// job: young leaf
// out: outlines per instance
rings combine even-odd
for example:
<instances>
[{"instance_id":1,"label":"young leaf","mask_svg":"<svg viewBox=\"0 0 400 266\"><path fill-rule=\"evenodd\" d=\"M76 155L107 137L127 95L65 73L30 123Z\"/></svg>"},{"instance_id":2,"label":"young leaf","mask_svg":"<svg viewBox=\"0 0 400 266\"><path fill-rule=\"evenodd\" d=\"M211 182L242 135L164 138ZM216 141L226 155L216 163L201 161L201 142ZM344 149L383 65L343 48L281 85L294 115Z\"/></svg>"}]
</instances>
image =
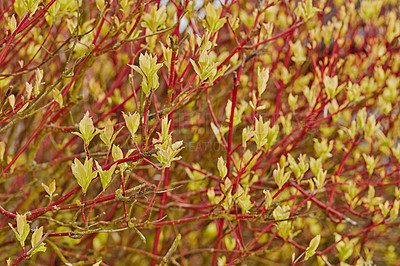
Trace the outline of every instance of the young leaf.
<instances>
[{"instance_id":1,"label":"young leaf","mask_svg":"<svg viewBox=\"0 0 400 266\"><path fill-rule=\"evenodd\" d=\"M110 149L112 144L119 133L124 127L121 127L118 131L114 133L114 126L112 122L108 119L106 122L104 129L101 131L100 132L100 138L107 147L109 149Z\"/></svg>"},{"instance_id":2,"label":"young leaf","mask_svg":"<svg viewBox=\"0 0 400 266\"><path fill-rule=\"evenodd\" d=\"M225 164L224 159L221 157L218 158L217 167L219 171L220 177L223 178L227 175L227 168Z\"/></svg>"},{"instance_id":3,"label":"young leaf","mask_svg":"<svg viewBox=\"0 0 400 266\"><path fill-rule=\"evenodd\" d=\"M130 114L126 115L124 112L123 114L125 121L127 127L131 134L132 138L136 137L135 136L136 131L137 131L140 124L140 116L138 113Z\"/></svg>"},{"instance_id":4,"label":"young leaf","mask_svg":"<svg viewBox=\"0 0 400 266\"><path fill-rule=\"evenodd\" d=\"M36 246L40 241L42 239L43 233L43 227L39 227L41 228L36 228L36 229L32 235L31 242L32 247ZM41 243L32 251L31 255L33 255L36 253L41 252L45 252L46 250L45 243Z\"/></svg>"},{"instance_id":5,"label":"young leaf","mask_svg":"<svg viewBox=\"0 0 400 266\"><path fill-rule=\"evenodd\" d=\"M261 96L264 92L266 90L267 84L267 83L269 79L270 70L267 68L268 69L262 68L258 68L258 96L261 97Z\"/></svg>"},{"instance_id":6,"label":"young leaf","mask_svg":"<svg viewBox=\"0 0 400 266\"><path fill-rule=\"evenodd\" d=\"M268 209L271 205L273 200L269 190L265 190L264 188L263 192L265 196L264 199L265 197L265 209Z\"/></svg>"},{"instance_id":7,"label":"young leaf","mask_svg":"<svg viewBox=\"0 0 400 266\"><path fill-rule=\"evenodd\" d=\"M313 178L313 182L314 181L316 185L318 190L321 190L323 187L325 183L327 172L327 170L323 171L323 170L324 169L320 168L318 173L316 177Z\"/></svg>"},{"instance_id":8,"label":"young leaf","mask_svg":"<svg viewBox=\"0 0 400 266\"><path fill-rule=\"evenodd\" d=\"M52 92L53 92L53 96L54 100L58 103L60 108L64 107L63 106L63 99L62 95L59 90L55 88Z\"/></svg>"},{"instance_id":9,"label":"young leaf","mask_svg":"<svg viewBox=\"0 0 400 266\"><path fill-rule=\"evenodd\" d=\"M159 86L159 84L157 72L162 66L162 64L157 64L157 57L151 55L146 52L144 56L142 53L139 57L139 67L134 65L128 65L131 67L142 76L142 82L141 86L144 93L148 96L152 90L156 90Z\"/></svg>"},{"instance_id":10,"label":"young leaf","mask_svg":"<svg viewBox=\"0 0 400 266\"><path fill-rule=\"evenodd\" d=\"M96 166L96 167L99 173L100 178L103 189L104 192L111 180L113 174L117 166L117 164L113 164L110 168L109 170L103 170L96 160L95 162Z\"/></svg>"},{"instance_id":11,"label":"young leaf","mask_svg":"<svg viewBox=\"0 0 400 266\"><path fill-rule=\"evenodd\" d=\"M36 11L40 2L40 0L24 0L23 2L25 6L31 14L34 14Z\"/></svg>"},{"instance_id":12,"label":"young leaf","mask_svg":"<svg viewBox=\"0 0 400 266\"><path fill-rule=\"evenodd\" d=\"M1 141L0 142L0 164L2 161L4 156L5 150L6 145L5 142Z\"/></svg>"},{"instance_id":13,"label":"young leaf","mask_svg":"<svg viewBox=\"0 0 400 266\"><path fill-rule=\"evenodd\" d=\"M249 194L248 187L246 190L241 187L243 186L239 185L237 191L236 196L237 194L237 201L242 210L243 215L244 214L250 210L254 205L255 204L251 201L251 197Z\"/></svg>"},{"instance_id":14,"label":"young leaf","mask_svg":"<svg viewBox=\"0 0 400 266\"><path fill-rule=\"evenodd\" d=\"M181 158L180 156L176 157L179 152L183 149L182 144L183 146L183 141L179 141L172 144L172 138L169 138L161 144L155 144L155 148L159 149L158 150L157 154L153 155L163 166L164 167L170 167L172 162L178 160L182 159ZM159 141L153 138L153 143L155 143Z\"/></svg>"},{"instance_id":15,"label":"young leaf","mask_svg":"<svg viewBox=\"0 0 400 266\"><path fill-rule=\"evenodd\" d=\"M279 164L277 164L277 170L276 168L273 172L273 176L277 185L279 185L278 186L280 190L283 186L289 179L291 172L292 171L285 172L284 168L281 168Z\"/></svg>"},{"instance_id":16,"label":"young leaf","mask_svg":"<svg viewBox=\"0 0 400 266\"><path fill-rule=\"evenodd\" d=\"M306 250L305 261L309 259L309 258L315 254L315 252L319 245L320 241L320 235L317 235L311 240L307 249Z\"/></svg>"},{"instance_id":17,"label":"young leaf","mask_svg":"<svg viewBox=\"0 0 400 266\"><path fill-rule=\"evenodd\" d=\"M222 8L216 8L212 3L208 3L206 7L206 19L202 21L203 26L208 29L211 33L212 34L216 32L225 24L226 20L226 18L220 18L222 12Z\"/></svg>"},{"instance_id":18,"label":"young leaf","mask_svg":"<svg viewBox=\"0 0 400 266\"><path fill-rule=\"evenodd\" d=\"M340 91L340 89L338 89L338 76L331 77L327 76L324 76L323 82L325 87L325 91L329 99L331 99L335 97Z\"/></svg>"},{"instance_id":19,"label":"young leaf","mask_svg":"<svg viewBox=\"0 0 400 266\"><path fill-rule=\"evenodd\" d=\"M116 161L120 160L124 158L123 155L123 153L119 146L113 145L112 148L112 156L114 160L115 161Z\"/></svg>"},{"instance_id":20,"label":"young leaf","mask_svg":"<svg viewBox=\"0 0 400 266\"><path fill-rule=\"evenodd\" d=\"M257 144L257 149L261 149L268 141L268 137L267 139L269 128L270 123L269 121L265 123L264 123L262 118L260 115L259 119L255 118L255 123L254 138L253 138L255 143Z\"/></svg>"},{"instance_id":21,"label":"young leaf","mask_svg":"<svg viewBox=\"0 0 400 266\"><path fill-rule=\"evenodd\" d=\"M224 237L224 243L227 249L229 250L233 250L235 248L236 244L236 240L232 237L229 235L228 235Z\"/></svg>"},{"instance_id":22,"label":"young leaf","mask_svg":"<svg viewBox=\"0 0 400 266\"><path fill-rule=\"evenodd\" d=\"M71 132L76 135L77 135L82 138L86 146L88 146L90 142L94 137L96 135L100 133L100 131L95 131L93 123L92 118L89 117L89 112L87 111L82 119L79 124L79 129L80 133L78 132Z\"/></svg>"},{"instance_id":23,"label":"young leaf","mask_svg":"<svg viewBox=\"0 0 400 266\"><path fill-rule=\"evenodd\" d=\"M17 213L16 218L17 226L17 230L13 227L11 223L9 223L9 225L14 232L18 241L20 242L21 247L25 248L25 241L30 231L30 227L26 219L26 214L22 215L21 215Z\"/></svg>"},{"instance_id":24,"label":"young leaf","mask_svg":"<svg viewBox=\"0 0 400 266\"><path fill-rule=\"evenodd\" d=\"M304 21L308 21L309 19L313 17L316 12L320 11L321 10L313 6L312 0L302 0L297 6L295 10L295 14L299 17L303 18Z\"/></svg>"},{"instance_id":25,"label":"young leaf","mask_svg":"<svg viewBox=\"0 0 400 266\"><path fill-rule=\"evenodd\" d=\"M243 129L242 134L242 147L246 149L247 145L247 141L248 141L253 137L254 133L252 130L246 127L246 128Z\"/></svg>"},{"instance_id":26,"label":"young leaf","mask_svg":"<svg viewBox=\"0 0 400 266\"><path fill-rule=\"evenodd\" d=\"M296 107L298 97L297 95L295 96L292 95L294 94L290 93L288 99L289 106L290 106L292 111L294 111L295 110L297 106Z\"/></svg>"},{"instance_id":27,"label":"young leaf","mask_svg":"<svg viewBox=\"0 0 400 266\"><path fill-rule=\"evenodd\" d=\"M52 198L52 197L57 195L57 193L54 194L54 193L56 189L56 182L54 178L53 180L50 184L49 186L48 186L43 183L41 183L41 185L48 195L48 197Z\"/></svg>"},{"instance_id":28,"label":"young leaf","mask_svg":"<svg viewBox=\"0 0 400 266\"><path fill-rule=\"evenodd\" d=\"M306 50L300 40L297 40L295 43L291 42L289 43L293 54L295 55L290 58L299 66L302 65L306 60Z\"/></svg>"},{"instance_id":29,"label":"young leaf","mask_svg":"<svg viewBox=\"0 0 400 266\"><path fill-rule=\"evenodd\" d=\"M16 99L15 101L15 97L13 94L8 97L8 101L14 112L15 103Z\"/></svg>"},{"instance_id":30,"label":"young leaf","mask_svg":"<svg viewBox=\"0 0 400 266\"><path fill-rule=\"evenodd\" d=\"M142 27L146 27L152 31L150 32L154 32L156 31L164 26L165 26L165 22L167 18L167 12L166 7L165 5L161 6L157 9L158 5L153 5L148 12L144 13L143 17L142 18L143 22L141 23Z\"/></svg>"},{"instance_id":31,"label":"young leaf","mask_svg":"<svg viewBox=\"0 0 400 266\"><path fill-rule=\"evenodd\" d=\"M103 0L96 0L96 6L100 12L101 11L102 11L105 5L105 1Z\"/></svg>"},{"instance_id":32,"label":"young leaf","mask_svg":"<svg viewBox=\"0 0 400 266\"><path fill-rule=\"evenodd\" d=\"M363 153L362 155L365 161L368 174L371 175L373 172L376 166L379 161L379 158L376 158L375 160L374 156L366 155L368 154Z\"/></svg>"},{"instance_id":33,"label":"young leaf","mask_svg":"<svg viewBox=\"0 0 400 266\"><path fill-rule=\"evenodd\" d=\"M97 175L97 171L92 171L93 162L93 158L87 159L86 157L83 165L76 157L74 161L74 162L71 166L73 174L77 180L78 184L80 185L82 189L84 194L86 194L87 190L88 187L90 183Z\"/></svg>"}]
</instances>

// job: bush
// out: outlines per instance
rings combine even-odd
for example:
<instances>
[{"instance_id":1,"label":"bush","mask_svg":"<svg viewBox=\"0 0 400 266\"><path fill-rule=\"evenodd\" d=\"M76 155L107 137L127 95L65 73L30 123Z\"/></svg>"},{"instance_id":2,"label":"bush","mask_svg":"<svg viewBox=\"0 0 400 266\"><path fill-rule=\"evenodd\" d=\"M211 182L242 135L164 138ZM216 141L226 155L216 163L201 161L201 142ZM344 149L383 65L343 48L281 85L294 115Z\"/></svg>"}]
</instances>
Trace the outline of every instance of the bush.
<instances>
[{"instance_id":1,"label":"bush","mask_svg":"<svg viewBox=\"0 0 400 266\"><path fill-rule=\"evenodd\" d=\"M131 265L135 264L216 265L326 264L379 265L399 263L400 152L399 85L400 54L399 47L400 24L398 0L243 1L123 1L15 0L1 2L0 81L2 103L0 117L0 210L1 216L0 257L10 265L20 263L43 265Z\"/></svg>"}]
</instances>

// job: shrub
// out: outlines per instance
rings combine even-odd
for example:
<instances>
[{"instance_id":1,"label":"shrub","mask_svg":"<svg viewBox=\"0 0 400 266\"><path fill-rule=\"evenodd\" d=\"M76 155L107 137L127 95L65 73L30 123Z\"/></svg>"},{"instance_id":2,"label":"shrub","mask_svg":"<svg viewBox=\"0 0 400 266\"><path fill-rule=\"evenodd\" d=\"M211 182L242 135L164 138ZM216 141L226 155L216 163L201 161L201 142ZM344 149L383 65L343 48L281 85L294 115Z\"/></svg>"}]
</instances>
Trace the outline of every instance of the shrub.
<instances>
[{"instance_id":1,"label":"shrub","mask_svg":"<svg viewBox=\"0 0 400 266\"><path fill-rule=\"evenodd\" d=\"M400 263L398 246L400 190L399 47L400 24L398 0L238 1L121 1L16 0L1 2L0 81L2 104L0 114L0 166L1 260L10 265L24 262L40 265L130 265L134 264L221 265L245 264L256 265L309 263L315 265L335 264L378 265Z\"/></svg>"}]
</instances>

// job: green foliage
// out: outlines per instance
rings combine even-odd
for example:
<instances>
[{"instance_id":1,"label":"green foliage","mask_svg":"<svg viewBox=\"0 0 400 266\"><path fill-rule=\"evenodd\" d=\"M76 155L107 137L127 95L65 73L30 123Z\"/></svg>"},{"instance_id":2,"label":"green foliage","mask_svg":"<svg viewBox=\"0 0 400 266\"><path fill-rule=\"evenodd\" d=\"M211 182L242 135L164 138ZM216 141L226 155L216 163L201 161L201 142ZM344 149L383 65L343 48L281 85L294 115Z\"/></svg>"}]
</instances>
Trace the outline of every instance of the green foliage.
<instances>
[{"instance_id":1,"label":"green foliage","mask_svg":"<svg viewBox=\"0 0 400 266\"><path fill-rule=\"evenodd\" d=\"M165 26L165 22L167 18L166 8L167 7L163 6L158 9L156 5L154 5L150 8L149 12L146 12L143 16L142 21L143 19L142 25L143 27L147 27L148 28L153 32L157 31L159 29L164 27Z\"/></svg>"},{"instance_id":2,"label":"green foliage","mask_svg":"<svg viewBox=\"0 0 400 266\"><path fill-rule=\"evenodd\" d=\"M258 150L259 149L264 148L268 149L275 141L277 136L278 130L277 124L271 127L270 126L270 120L265 123L263 122L263 118L259 116L259 119L255 118L254 143L255 142Z\"/></svg>"},{"instance_id":3,"label":"green foliage","mask_svg":"<svg viewBox=\"0 0 400 266\"><path fill-rule=\"evenodd\" d=\"M122 126L118 131L114 133L114 126L110 120L107 120L105 124L104 128L101 132L100 130L100 138L107 147L109 151L110 150L113 142L123 128Z\"/></svg>"},{"instance_id":4,"label":"green foliage","mask_svg":"<svg viewBox=\"0 0 400 266\"><path fill-rule=\"evenodd\" d=\"M16 0L0 2L2 31L0 37L0 214L3 224L0 231L0 260L10 265L49 265L54 264L77 265L273 265L399 265L400 260L398 244L400 199L399 173L400 151L400 60L399 40L400 29L398 0L371 0L231 1L134 1Z\"/></svg>"},{"instance_id":5,"label":"green foliage","mask_svg":"<svg viewBox=\"0 0 400 266\"><path fill-rule=\"evenodd\" d=\"M275 181L278 186L278 187L280 190L289 179L291 174L291 172L289 171L287 172L286 173L284 168L280 168L282 167L278 164L277 165L277 170L276 168L273 172L273 176Z\"/></svg>"},{"instance_id":6,"label":"green foliage","mask_svg":"<svg viewBox=\"0 0 400 266\"><path fill-rule=\"evenodd\" d=\"M90 183L97 175L97 171L92 171L93 162L93 158L87 159L89 158L85 158L85 161L83 165L79 160L75 158L73 163L71 166L72 172L76 179L84 194L86 194L88 187Z\"/></svg>"},{"instance_id":7,"label":"green foliage","mask_svg":"<svg viewBox=\"0 0 400 266\"><path fill-rule=\"evenodd\" d=\"M200 81L204 81L208 79L210 79L210 83L211 83L215 80L217 73L217 62L213 62L213 59L209 53L205 50L203 50L200 55L198 61L199 67L194 60L190 59L190 61L195 71L200 78Z\"/></svg>"},{"instance_id":8,"label":"green foliage","mask_svg":"<svg viewBox=\"0 0 400 266\"><path fill-rule=\"evenodd\" d=\"M46 252L47 248L46 249L45 243L41 243L42 238L43 234L43 226L39 227L41 228L36 228L36 229L32 235L31 242L32 247L36 247L31 253L32 257L35 253L42 252Z\"/></svg>"},{"instance_id":9,"label":"green foliage","mask_svg":"<svg viewBox=\"0 0 400 266\"><path fill-rule=\"evenodd\" d=\"M24 249L25 245L25 241L27 237L30 232L30 227L26 219L26 214L22 215L21 215L17 213L16 218L17 226L17 230L15 230L15 229L11 223L9 223L10 228L14 231L16 238L19 242L22 248L23 247Z\"/></svg>"},{"instance_id":10,"label":"green foliage","mask_svg":"<svg viewBox=\"0 0 400 266\"><path fill-rule=\"evenodd\" d=\"M127 114L123 114L125 121L127 127L133 139L137 130L140 124L140 115L137 113L136 113L132 115L131 114L125 115Z\"/></svg>"},{"instance_id":11,"label":"green foliage","mask_svg":"<svg viewBox=\"0 0 400 266\"><path fill-rule=\"evenodd\" d=\"M82 138L86 146L88 146L91 141L94 137L96 135L100 133L100 131L96 130L95 129L93 123L92 118L89 117L89 112L87 111L82 119L79 123L79 131L81 132L71 132L74 134Z\"/></svg>"},{"instance_id":12,"label":"green foliage","mask_svg":"<svg viewBox=\"0 0 400 266\"><path fill-rule=\"evenodd\" d=\"M159 86L159 84L157 72L162 66L162 64L158 64L157 62L157 58L146 52L144 55L142 53L139 57L139 67L134 65L128 65L131 67L142 76L142 81L141 85L143 92L147 95L149 95L151 91L156 90Z\"/></svg>"},{"instance_id":13,"label":"green foliage","mask_svg":"<svg viewBox=\"0 0 400 266\"><path fill-rule=\"evenodd\" d=\"M316 249L317 249L320 242L320 235L318 235L311 240L309 245L306 250L306 254L304 260L307 260L315 254Z\"/></svg>"},{"instance_id":14,"label":"green foliage","mask_svg":"<svg viewBox=\"0 0 400 266\"><path fill-rule=\"evenodd\" d=\"M109 170L103 170L96 160L95 162L96 166L96 167L99 174L103 190L104 191L105 191L111 181L113 175L117 166L117 164L113 164L110 168Z\"/></svg>"},{"instance_id":15,"label":"green foliage","mask_svg":"<svg viewBox=\"0 0 400 266\"><path fill-rule=\"evenodd\" d=\"M157 132L158 134L158 139L153 139L154 145L158 152L153 156L165 167L170 167L172 162L178 160L182 158L181 156L176 157L177 155L184 147L180 147L183 145L183 141L179 141L172 144L172 133L169 133L170 123L172 121L168 121L168 118L164 118L162 121L162 129L161 133Z\"/></svg>"},{"instance_id":16,"label":"green foliage","mask_svg":"<svg viewBox=\"0 0 400 266\"><path fill-rule=\"evenodd\" d=\"M206 19L202 21L203 26L208 29L208 31L212 34L218 31L225 24L226 20L226 18L220 18L221 16L222 8L216 8L210 3L209 2L206 6Z\"/></svg>"}]
</instances>

